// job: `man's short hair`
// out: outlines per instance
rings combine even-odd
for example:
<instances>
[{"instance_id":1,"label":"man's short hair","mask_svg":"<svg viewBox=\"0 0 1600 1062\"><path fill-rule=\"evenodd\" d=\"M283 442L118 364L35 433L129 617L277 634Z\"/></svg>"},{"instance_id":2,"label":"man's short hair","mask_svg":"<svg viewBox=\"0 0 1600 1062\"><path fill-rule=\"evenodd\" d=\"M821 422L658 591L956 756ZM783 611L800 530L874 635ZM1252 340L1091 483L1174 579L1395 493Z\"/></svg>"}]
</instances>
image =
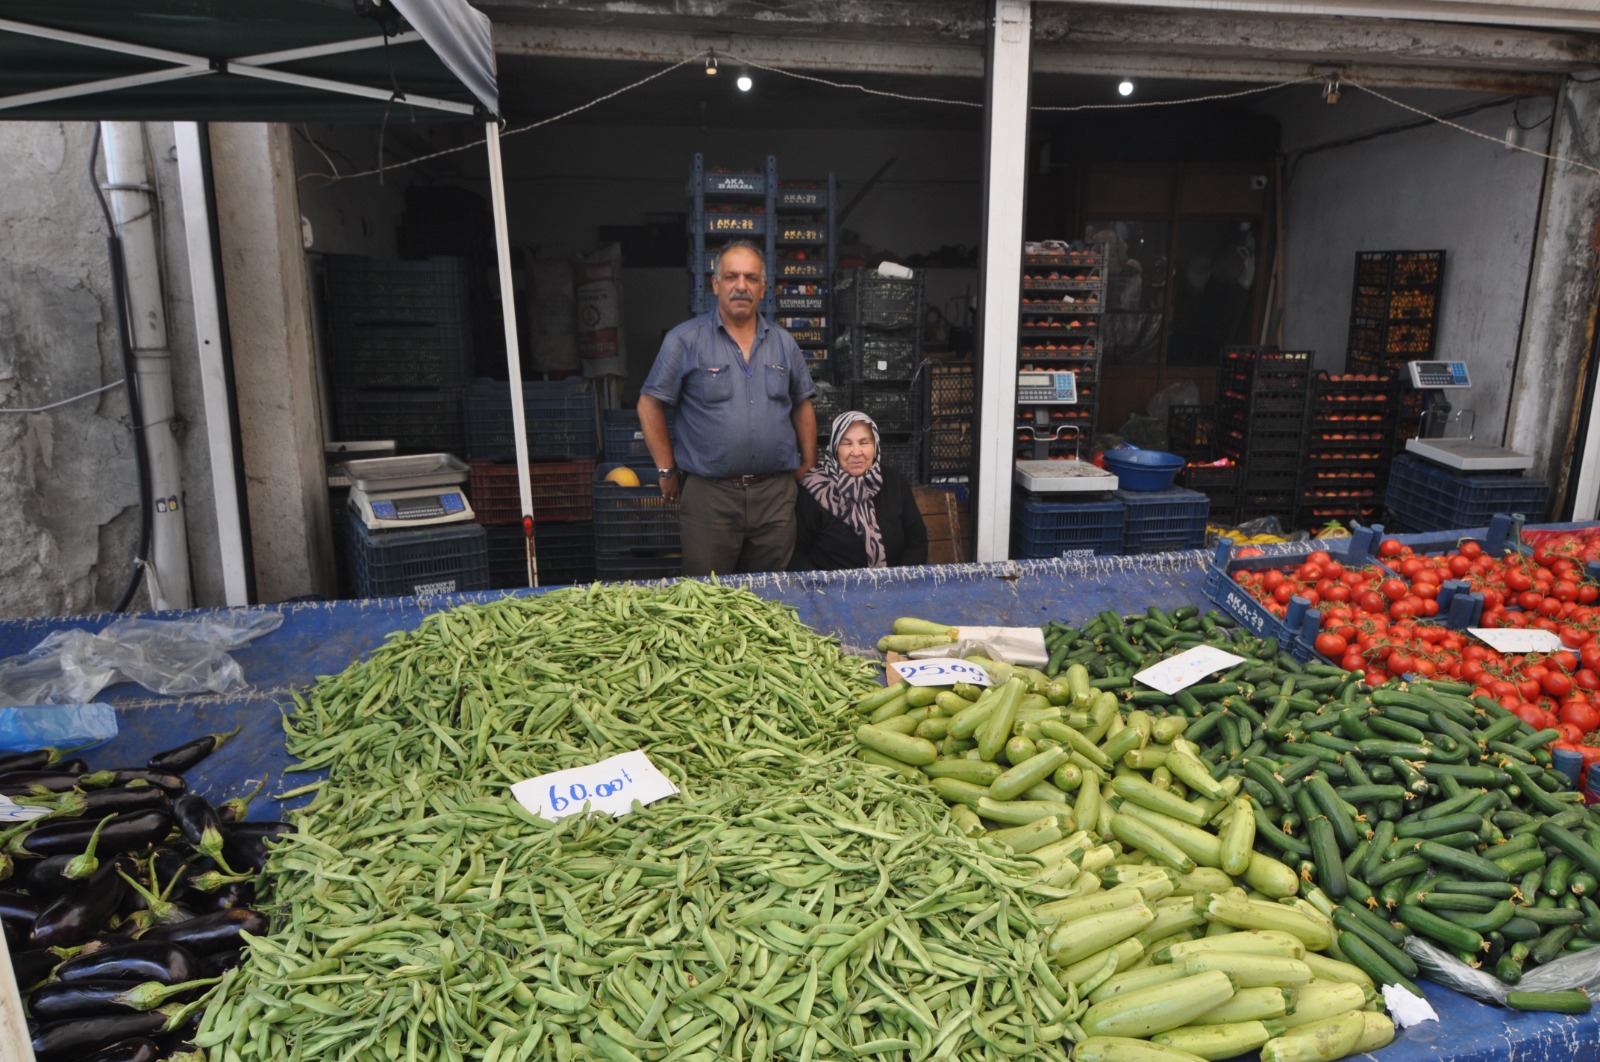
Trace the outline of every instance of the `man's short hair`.
<instances>
[{"instance_id":1,"label":"man's short hair","mask_svg":"<svg viewBox=\"0 0 1600 1062\"><path fill-rule=\"evenodd\" d=\"M718 251L716 261L716 274L720 277L722 259L728 252L737 249L747 250L755 255L762 264L762 278L764 282L767 265L763 248L748 240L740 239L727 243Z\"/></svg>"}]
</instances>

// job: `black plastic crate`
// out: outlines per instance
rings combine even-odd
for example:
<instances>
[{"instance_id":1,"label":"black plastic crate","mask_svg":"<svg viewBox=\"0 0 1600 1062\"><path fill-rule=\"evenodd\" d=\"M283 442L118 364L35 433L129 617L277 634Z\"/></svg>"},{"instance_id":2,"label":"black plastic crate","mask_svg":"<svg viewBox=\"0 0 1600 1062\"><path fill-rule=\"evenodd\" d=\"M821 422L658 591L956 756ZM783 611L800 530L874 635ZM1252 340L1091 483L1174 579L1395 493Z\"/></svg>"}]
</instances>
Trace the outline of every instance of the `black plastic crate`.
<instances>
[{"instance_id":1,"label":"black plastic crate","mask_svg":"<svg viewBox=\"0 0 1600 1062\"><path fill-rule=\"evenodd\" d=\"M975 378L974 367L971 362L951 363L931 362L928 366L929 417L933 418L944 417L972 417L975 405Z\"/></svg>"},{"instance_id":2,"label":"black plastic crate","mask_svg":"<svg viewBox=\"0 0 1600 1062\"><path fill-rule=\"evenodd\" d=\"M1239 465L1218 466L1207 463L1191 463L1178 473L1179 485L1195 491L1209 494L1214 491L1236 493L1241 479L1241 469Z\"/></svg>"},{"instance_id":3,"label":"black plastic crate","mask_svg":"<svg viewBox=\"0 0 1600 1062\"><path fill-rule=\"evenodd\" d=\"M779 183L778 202L780 209L799 211L823 211L829 206L831 197L828 185L820 181L783 181Z\"/></svg>"},{"instance_id":4,"label":"black plastic crate","mask_svg":"<svg viewBox=\"0 0 1600 1062\"><path fill-rule=\"evenodd\" d=\"M545 461L574 459L595 456L597 408L593 389L581 378L558 381L524 381L523 404L529 459ZM516 459L516 447L509 385L503 382L481 380L468 390L465 401L468 452L474 460L504 461Z\"/></svg>"},{"instance_id":5,"label":"black plastic crate","mask_svg":"<svg viewBox=\"0 0 1600 1062\"><path fill-rule=\"evenodd\" d=\"M1385 500L1386 509L1395 514L1404 530L1423 531L1484 527L1496 513L1520 513L1530 521L1543 519L1548 498L1548 485L1542 481L1519 476L1490 473L1457 473L1407 455L1399 455L1392 463Z\"/></svg>"},{"instance_id":6,"label":"black plastic crate","mask_svg":"<svg viewBox=\"0 0 1600 1062\"><path fill-rule=\"evenodd\" d=\"M686 193L692 198L702 196L764 198L777 190L776 156L765 156L764 168L755 170L730 170L707 166L703 154L696 152L693 157Z\"/></svg>"},{"instance_id":7,"label":"black plastic crate","mask_svg":"<svg viewBox=\"0 0 1600 1062\"><path fill-rule=\"evenodd\" d=\"M854 389L854 407L872 418L881 433L899 433L915 431L916 426L916 407L910 387L871 387L863 385Z\"/></svg>"},{"instance_id":8,"label":"black plastic crate","mask_svg":"<svg viewBox=\"0 0 1600 1062\"><path fill-rule=\"evenodd\" d=\"M539 585L554 586L592 582L595 577L593 522L578 522L563 524L535 525L535 543ZM520 525L486 527L490 589L510 589L528 586L525 541Z\"/></svg>"},{"instance_id":9,"label":"black plastic crate","mask_svg":"<svg viewBox=\"0 0 1600 1062\"><path fill-rule=\"evenodd\" d=\"M348 514L345 539L348 572L355 593L362 598L431 595L489 589L485 529L474 523L450 524L412 530L370 530L353 514Z\"/></svg>"},{"instance_id":10,"label":"black plastic crate","mask_svg":"<svg viewBox=\"0 0 1600 1062\"><path fill-rule=\"evenodd\" d=\"M473 362L470 330L462 321L436 325L377 325L336 327L330 332L328 354L333 385L345 389L412 389L431 390L464 387L469 381Z\"/></svg>"},{"instance_id":11,"label":"black plastic crate","mask_svg":"<svg viewBox=\"0 0 1600 1062\"><path fill-rule=\"evenodd\" d=\"M923 278L920 273L909 279L886 277L873 270L860 268L841 273L835 286L834 296L836 311L841 323L871 328L890 330L916 328L922 322Z\"/></svg>"},{"instance_id":12,"label":"black plastic crate","mask_svg":"<svg viewBox=\"0 0 1600 1062\"><path fill-rule=\"evenodd\" d=\"M1072 552L1091 552L1102 555L1117 555L1122 548L1125 509L1121 501L1108 494L1071 501L1052 500L1050 496L1018 490L1014 493L1011 529L1011 553L1017 558L1049 558Z\"/></svg>"},{"instance_id":13,"label":"black plastic crate","mask_svg":"<svg viewBox=\"0 0 1600 1062\"><path fill-rule=\"evenodd\" d=\"M1167 450L1189 458L1205 456L1214 451L1216 444L1216 416L1215 407L1210 405L1176 405L1168 407L1167 422Z\"/></svg>"},{"instance_id":14,"label":"black plastic crate","mask_svg":"<svg viewBox=\"0 0 1600 1062\"><path fill-rule=\"evenodd\" d=\"M642 551L677 551L681 549L679 514L676 506L668 504L656 482L642 483L637 487L627 487L606 481L604 477L615 465L597 466L592 487L595 548L597 553L617 554Z\"/></svg>"},{"instance_id":15,"label":"black plastic crate","mask_svg":"<svg viewBox=\"0 0 1600 1062\"><path fill-rule=\"evenodd\" d=\"M1291 523L1297 507L1296 495L1291 492L1265 493L1243 492L1240 496L1236 519L1236 523L1241 524L1253 520L1273 516L1286 524Z\"/></svg>"},{"instance_id":16,"label":"black plastic crate","mask_svg":"<svg viewBox=\"0 0 1600 1062\"><path fill-rule=\"evenodd\" d=\"M915 334L896 334L872 331L857 327L845 329L833 344L834 353L848 362L852 378L861 381L887 381L910 380L915 376L920 352L918 338Z\"/></svg>"},{"instance_id":17,"label":"black plastic crate","mask_svg":"<svg viewBox=\"0 0 1600 1062\"><path fill-rule=\"evenodd\" d=\"M850 388L845 385L814 379L816 392L812 400L819 435L825 438L830 434L833 421L840 414L850 409Z\"/></svg>"},{"instance_id":18,"label":"black plastic crate","mask_svg":"<svg viewBox=\"0 0 1600 1062\"><path fill-rule=\"evenodd\" d=\"M1124 505L1123 530L1123 553L1132 554L1203 548L1211 502L1205 494L1181 486L1161 491L1134 491L1118 490L1111 493Z\"/></svg>"},{"instance_id":19,"label":"black plastic crate","mask_svg":"<svg viewBox=\"0 0 1600 1062\"><path fill-rule=\"evenodd\" d=\"M647 446L637 412L633 410L605 410L602 415L602 456L605 461L614 464L626 464L635 469L649 471L653 480L656 466ZM675 419L669 410L667 423L669 440L675 438Z\"/></svg>"},{"instance_id":20,"label":"black plastic crate","mask_svg":"<svg viewBox=\"0 0 1600 1062\"><path fill-rule=\"evenodd\" d=\"M595 578L606 581L640 581L678 578L682 572L682 557L676 554L656 554L612 553L597 551L595 555Z\"/></svg>"},{"instance_id":21,"label":"black plastic crate","mask_svg":"<svg viewBox=\"0 0 1600 1062\"><path fill-rule=\"evenodd\" d=\"M595 462L592 457L562 462L530 462L528 466L532 514L539 523L567 522L588 522L591 518L591 483ZM468 489L477 522L484 524L520 524L523 514L518 469L514 463L473 461L470 467Z\"/></svg>"},{"instance_id":22,"label":"black plastic crate","mask_svg":"<svg viewBox=\"0 0 1600 1062\"><path fill-rule=\"evenodd\" d=\"M924 480L930 480L937 477L970 476L976 454L976 437L971 420L963 418L940 418L932 421L925 433L923 451Z\"/></svg>"},{"instance_id":23,"label":"black plastic crate","mask_svg":"<svg viewBox=\"0 0 1600 1062\"><path fill-rule=\"evenodd\" d=\"M336 255L325 258L325 276L328 322L336 328L364 325L399 324L432 325L451 324L464 325L470 320L468 271L465 259L441 256L418 261L382 261L355 256Z\"/></svg>"},{"instance_id":24,"label":"black plastic crate","mask_svg":"<svg viewBox=\"0 0 1600 1062\"><path fill-rule=\"evenodd\" d=\"M445 389L435 392L340 389L335 392L335 407L339 438L346 441L393 440L399 453L438 452L461 454L465 442L461 389Z\"/></svg>"},{"instance_id":25,"label":"black plastic crate","mask_svg":"<svg viewBox=\"0 0 1600 1062\"><path fill-rule=\"evenodd\" d=\"M694 210L689 212L687 219L689 233L719 238L726 241L745 238L765 237L776 221L757 204L739 204L737 208Z\"/></svg>"},{"instance_id":26,"label":"black plastic crate","mask_svg":"<svg viewBox=\"0 0 1600 1062\"><path fill-rule=\"evenodd\" d=\"M898 471L914 484L921 479L918 440L916 435L880 433L878 459L881 466Z\"/></svg>"}]
</instances>

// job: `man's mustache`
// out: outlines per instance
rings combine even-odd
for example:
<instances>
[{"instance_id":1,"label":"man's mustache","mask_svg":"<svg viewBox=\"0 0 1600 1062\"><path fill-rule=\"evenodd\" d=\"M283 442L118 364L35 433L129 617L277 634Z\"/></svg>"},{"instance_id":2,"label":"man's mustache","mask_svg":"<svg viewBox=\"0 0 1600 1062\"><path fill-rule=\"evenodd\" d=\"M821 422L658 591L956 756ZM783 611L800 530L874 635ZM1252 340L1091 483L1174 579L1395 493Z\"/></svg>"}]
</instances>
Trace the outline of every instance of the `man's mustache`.
<instances>
[{"instance_id":1,"label":"man's mustache","mask_svg":"<svg viewBox=\"0 0 1600 1062\"><path fill-rule=\"evenodd\" d=\"M729 295L730 301L753 301L750 294L743 292L735 292Z\"/></svg>"}]
</instances>

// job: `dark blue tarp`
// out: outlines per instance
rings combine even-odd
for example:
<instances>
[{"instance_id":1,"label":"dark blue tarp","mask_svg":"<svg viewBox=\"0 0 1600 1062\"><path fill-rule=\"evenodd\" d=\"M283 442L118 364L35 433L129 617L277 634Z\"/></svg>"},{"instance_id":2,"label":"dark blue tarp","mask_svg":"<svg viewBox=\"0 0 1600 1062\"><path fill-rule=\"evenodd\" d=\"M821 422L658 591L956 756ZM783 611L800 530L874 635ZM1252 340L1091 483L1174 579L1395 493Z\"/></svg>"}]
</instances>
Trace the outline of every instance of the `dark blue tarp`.
<instances>
[{"instance_id":1,"label":"dark blue tarp","mask_svg":"<svg viewBox=\"0 0 1600 1062\"><path fill-rule=\"evenodd\" d=\"M754 576L722 580L795 607L801 619L820 632L837 636L848 651L865 654L897 615L914 615L972 625L1037 625L1051 618L1079 624L1102 610L1141 610L1148 605L1203 604L1204 551L1143 556L945 566L870 572ZM471 600L492 599L499 593L419 599L404 598L259 607L283 612L283 627L234 652L250 684L247 693L227 696L156 697L128 683L109 688L101 699L117 705L122 731L116 740L88 754L95 766L139 762L151 752L203 732L242 726L241 735L190 775L195 786L217 800L244 792L266 773L273 779L269 794L300 783L306 776L282 776L288 765L279 719L292 691L339 670L379 644L388 633L411 628L428 613ZM1479 1003L1435 985L1423 985L1441 1020L1412 1028L1376 1056L1387 1062L1566 1062L1600 1059L1600 1015L1572 1016L1515 1012ZM115 615L13 621L0 624L0 657L25 653L52 631L70 627L99 630ZM277 807L264 800L251 817L274 817Z\"/></svg>"}]
</instances>

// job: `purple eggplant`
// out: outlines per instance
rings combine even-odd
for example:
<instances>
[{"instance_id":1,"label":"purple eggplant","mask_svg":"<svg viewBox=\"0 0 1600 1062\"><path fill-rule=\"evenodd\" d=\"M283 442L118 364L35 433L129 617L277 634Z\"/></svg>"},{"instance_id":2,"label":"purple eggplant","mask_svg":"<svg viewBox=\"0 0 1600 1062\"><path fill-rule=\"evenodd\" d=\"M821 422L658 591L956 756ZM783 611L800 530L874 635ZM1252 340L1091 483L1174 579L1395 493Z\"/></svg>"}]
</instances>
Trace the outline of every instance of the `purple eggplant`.
<instances>
[{"instance_id":1,"label":"purple eggplant","mask_svg":"<svg viewBox=\"0 0 1600 1062\"><path fill-rule=\"evenodd\" d=\"M146 784L162 789L170 796L174 797L186 791L187 784L181 776L171 772L154 770L148 768L128 767L95 772L98 775L110 775L109 785L125 786L131 783Z\"/></svg>"},{"instance_id":2,"label":"purple eggplant","mask_svg":"<svg viewBox=\"0 0 1600 1062\"><path fill-rule=\"evenodd\" d=\"M189 792L177 797L173 803L173 818L184 838L199 852L216 861L226 874L234 874L223 853L225 841L222 824L211 804L201 794Z\"/></svg>"},{"instance_id":3,"label":"purple eggplant","mask_svg":"<svg viewBox=\"0 0 1600 1062\"><path fill-rule=\"evenodd\" d=\"M249 793L242 796L231 798L217 805L218 816L225 823L234 823L243 822L247 817L251 803L264 789L269 779L269 775L264 774L259 784Z\"/></svg>"},{"instance_id":4,"label":"purple eggplant","mask_svg":"<svg viewBox=\"0 0 1600 1062\"><path fill-rule=\"evenodd\" d=\"M35 947L54 947L78 945L87 942L103 930L120 904L126 887L118 861L112 860L104 863L77 887L55 900L36 917L29 940Z\"/></svg>"},{"instance_id":5,"label":"purple eggplant","mask_svg":"<svg viewBox=\"0 0 1600 1062\"><path fill-rule=\"evenodd\" d=\"M153 755L146 764L148 768L155 771L182 774L198 764L240 731L239 726L230 731L205 735Z\"/></svg>"},{"instance_id":6,"label":"purple eggplant","mask_svg":"<svg viewBox=\"0 0 1600 1062\"><path fill-rule=\"evenodd\" d=\"M87 790L82 794L83 806L77 817L98 819L109 813L120 813L154 808L164 810L170 807L170 798L164 790L154 786L120 786Z\"/></svg>"},{"instance_id":7,"label":"purple eggplant","mask_svg":"<svg viewBox=\"0 0 1600 1062\"><path fill-rule=\"evenodd\" d=\"M54 900L79 884L77 880L66 877L64 872L77 856L63 854L36 861L28 865L25 883L28 893L39 900L48 901Z\"/></svg>"},{"instance_id":8,"label":"purple eggplant","mask_svg":"<svg viewBox=\"0 0 1600 1062\"><path fill-rule=\"evenodd\" d=\"M11 952L10 959L13 973L18 988L25 991L50 976L52 972L62 961L61 956L55 951L45 947L31 950Z\"/></svg>"},{"instance_id":9,"label":"purple eggplant","mask_svg":"<svg viewBox=\"0 0 1600 1062\"><path fill-rule=\"evenodd\" d=\"M160 1045L153 1040L143 1037L136 1037L121 1041L83 1058L78 1062L158 1062L163 1056L164 1052Z\"/></svg>"},{"instance_id":10,"label":"purple eggplant","mask_svg":"<svg viewBox=\"0 0 1600 1062\"><path fill-rule=\"evenodd\" d=\"M13 942L26 942L42 908L38 900L23 893L11 891L0 891L0 925L3 929L5 938Z\"/></svg>"},{"instance_id":11,"label":"purple eggplant","mask_svg":"<svg viewBox=\"0 0 1600 1062\"><path fill-rule=\"evenodd\" d=\"M258 871L265 867L270 847L285 835L296 831L292 823L278 821L230 823L224 829L225 844L222 852L230 865L242 870Z\"/></svg>"},{"instance_id":12,"label":"purple eggplant","mask_svg":"<svg viewBox=\"0 0 1600 1062\"><path fill-rule=\"evenodd\" d=\"M45 857L61 854L79 855L87 848L90 838L100 824L86 819L45 823L15 837L10 841L8 850L11 854ZM101 832L98 841L99 849L107 854L135 850L161 841L171 829L171 818L163 811L153 808L114 815Z\"/></svg>"},{"instance_id":13,"label":"purple eggplant","mask_svg":"<svg viewBox=\"0 0 1600 1062\"><path fill-rule=\"evenodd\" d=\"M217 952L206 956L201 960L201 966L204 976L211 977L219 977L226 972L241 965L245 956L243 949L238 950Z\"/></svg>"},{"instance_id":14,"label":"purple eggplant","mask_svg":"<svg viewBox=\"0 0 1600 1062\"><path fill-rule=\"evenodd\" d=\"M31 1044L37 1062L77 1062L85 1056L132 1038L153 1036L163 1031L175 1018L176 1010L164 1009L140 1013L103 1015L85 1019L77 1018L43 1024L32 1032Z\"/></svg>"},{"instance_id":15,"label":"purple eggplant","mask_svg":"<svg viewBox=\"0 0 1600 1062\"><path fill-rule=\"evenodd\" d=\"M30 770L41 770L55 763L59 757L60 750L50 747L39 749L12 753L0 756L0 774L13 771Z\"/></svg>"},{"instance_id":16,"label":"purple eggplant","mask_svg":"<svg viewBox=\"0 0 1600 1062\"><path fill-rule=\"evenodd\" d=\"M170 984L178 984L205 976L197 957L182 946L168 941L148 940L106 946L81 953L59 964L55 971L55 980L62 982L73 982L85 980L135 982L157 981Z\"/></svg>"},{"instance_id":17,"label":"purple eggplant","mask_svg":"<svg viewBox=\"0 0 1600 1062\"><path fill-rule=\"evenodd\" d=\"M267 932L270 924L265 914L250 908L237 908L227 911L197 916L186 921L152 926L140 935L139 940L164 940L180 944L201 958L212 953L238 948L243 943L239 933L244 930L254 936L264 936Z\"/></svg>"},{"instance_id":18,"label":"purple eggplant","mask_svg":"<svg viewBox=\"0 0 1600 1062\"><path fill-rule=\"evenodd\" d=\"M60 793L76 788L82 775L54 769L40 770L12 771L0 775L0 795L13 796L33 795L51 792Z\"/></svg>"},{"instance_id":19,"label":"purple eggplant","mask_svg":"<svg viewBox=\"0 0 1600 1062\"><path fill-rule=\"evenodd\" d=\"M28 998L28 1013L37 1021L55 1021L73 1018L89 1018L97 1015L153 1011L169 1000L191 1000L202 989L216 983L216 977L171 985L152 980L133 984L115 981L97 981L51 982L33 989Z\"/></svg>"}]
</instances>

